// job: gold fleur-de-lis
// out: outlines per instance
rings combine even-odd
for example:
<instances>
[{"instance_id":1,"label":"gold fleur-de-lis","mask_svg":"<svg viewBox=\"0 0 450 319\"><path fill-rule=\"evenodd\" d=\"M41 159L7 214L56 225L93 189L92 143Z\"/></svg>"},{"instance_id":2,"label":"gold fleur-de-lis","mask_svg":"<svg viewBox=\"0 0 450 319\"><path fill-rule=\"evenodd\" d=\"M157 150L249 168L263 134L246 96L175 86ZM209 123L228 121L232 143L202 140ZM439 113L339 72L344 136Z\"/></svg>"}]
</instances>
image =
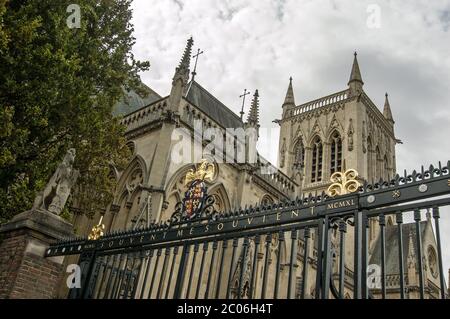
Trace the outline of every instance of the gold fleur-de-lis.
<instances>
[{"instance_id":1,"label":"gold fleur-de-lis","mask_svg":"<svg viewBox=\"0 0 450 319\"><path fill-rule=\"evenodd\" d=\"M332 174L330 180L332 183L328 188L327 193L328 191L329 196L333 197L350 193L356 192L361 185L359 181L357 180L358 176L358 172L353 169L349 169L343 173L341 172L336 172Z\"/></svg>"},{"instance_id":2,"label":"gold fleur-de-lis","mask_svg":"<svg viewBox=\"0 0 450 319\"><path fill-rule=\"evenodd\" d=\"M103 217L102 215L97 225L93 226L90 233L88 237L88 240L97 240L104 235L105 224L101 224Z\"/></svg>"},{"instance_id":3,"label":"gold fleur-de-lis","mask_svg":"<svg viewBox=\"0 0 450 319\"><path fill-rule=\"evenodd\" d=\"M187 185L191 183L191 182L195 180L199 180L211 182L213 181L215 173L215 168L214 164L210 163L205 159L201 159L201 160L196 170L192 169L189 170L186 175L185 180L185 185Z\"/></svg>"}]
</instances>

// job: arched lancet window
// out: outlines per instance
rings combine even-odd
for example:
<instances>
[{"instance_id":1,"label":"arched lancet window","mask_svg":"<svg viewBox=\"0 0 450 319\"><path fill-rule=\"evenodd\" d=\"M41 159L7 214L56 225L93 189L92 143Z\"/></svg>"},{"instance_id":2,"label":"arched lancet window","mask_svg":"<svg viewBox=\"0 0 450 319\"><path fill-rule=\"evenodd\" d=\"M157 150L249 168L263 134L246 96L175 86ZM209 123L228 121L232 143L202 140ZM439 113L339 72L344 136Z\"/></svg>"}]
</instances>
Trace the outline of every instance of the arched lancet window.
<instances>
[{"instance_id":1,"label":"arched lancet window","mask_svg":"<svg viewBox=\"0 0 450 319\"><path fill-rule=\"evenodd\" d=\"M388 158L385 154L383 161L383 171L385 175L386 179L389 178L389 167Z\"/></svg>"},{"instance_id":2,"label":"arched lancet window","mask_svg":"<svg viewBox=\"0 0 450 319\"><path fill-rule=\"evenodd\" d=\"M313 141L312 144L312 157L311 178L311 182L318 182L322 180L322 166L323 148L321 140L319 136L316 136Z\"/></svg>"},{"instance_id":3,"label":"arched lancet window","mask_svg":"<svg viewBox=\"0 0 450 319\"><path fill-rule=\"evenodd\" d=\"M331 153L330 151L331 156L330 169L331 174L342 170L342 141L340 136L338 132L336 131L332 134L331 139Z\"/></svg>"},{"instance_id":4,"label":"arched lancet window","mask_svg":"<svg viewBox=\"0 0 450 319\"><path fill-rule=\"evenodd\" d=\"M376 161L376 174L375 179L380 179L382 174L382 170L381 166L382 162L381 153L379 147L377 146L375 151Z\"/></svg>"},{"instance_id":5,"label":"arched lancet window","mask_svg":"<svg viewBox=\"0 0 450 319\"><path fill-rule=\"evenodd\" d=\"M301 168L304 164L304 156L305 158L304 146L302 140L303 139L299 139L294 148L294 167L297 168Z\"/></svg>"},{"instance_id":6,"label":"arched lancet window","mask_svg":"<svg viewBox=\"0 0 450 319\"><path fill-rule=\"evenodd\" d=\"M372 141L370 136L368 136L367 139L367 148L368 152L367 153L368 159L367 157L368 165L368 174L367 178L369 181L370 183L373 179L374 175L374 165L372 153L373 152Z\"/></svg>"}]
</instances>

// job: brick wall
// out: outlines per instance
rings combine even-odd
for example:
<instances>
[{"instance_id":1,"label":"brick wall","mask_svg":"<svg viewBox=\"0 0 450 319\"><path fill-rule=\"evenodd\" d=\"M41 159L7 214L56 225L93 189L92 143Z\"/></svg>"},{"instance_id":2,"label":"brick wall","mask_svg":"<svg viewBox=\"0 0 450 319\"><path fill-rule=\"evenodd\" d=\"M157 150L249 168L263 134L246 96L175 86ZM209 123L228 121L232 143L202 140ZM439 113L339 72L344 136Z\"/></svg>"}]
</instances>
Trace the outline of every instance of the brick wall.
<instances>
[{"instance_id":1,"label":"brick wall","mask_svg":"<svg viewBox=\"0 0 450 319\"><path fill-rule=\"evenodd\" d=\"M47 245L45 238L39 238L39 234L35 234L32 230L26 229L22 229L2 234L0 245L0 298L54 298L56 295L57 287L60 282L64 272L61 260L48 258L44 258L44 252Z\"/></svg>"}]
</instances>

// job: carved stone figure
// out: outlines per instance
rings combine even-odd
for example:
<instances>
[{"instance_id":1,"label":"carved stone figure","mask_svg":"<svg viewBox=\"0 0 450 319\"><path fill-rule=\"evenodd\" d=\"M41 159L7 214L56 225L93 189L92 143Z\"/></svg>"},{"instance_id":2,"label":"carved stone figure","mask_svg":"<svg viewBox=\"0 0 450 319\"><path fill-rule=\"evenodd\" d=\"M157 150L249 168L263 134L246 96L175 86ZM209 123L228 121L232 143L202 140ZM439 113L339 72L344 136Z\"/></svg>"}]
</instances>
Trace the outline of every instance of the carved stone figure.
<instances>
[{"instance_id":1,"label":"carved stone figure","mask_svg":"<svg viewBox=\"0 0 450 319\"><path fill-rule=\"evenodd\" d=\"M348 150L351 151L353 150L353 141L354 127L353 129L352 119L350 119L349 121L348 134L347 132L348 138Z\"/></svg>"},{"instance_id":2,"label":"carved stone figure","mask_svg":"<svg viewBox=\"0 0 450 319\"><path fill-rule=\"evenodd\" d=\"M33 209L39 209L48 211L57 215L61 213L70 194L71 189L75 183L79 175L78 170L73 169L73 165L75 157L75 149L71 148L67 152L63 160L59 165L57 169L47 184L43 191L39 192L34 202Z\"/></svg>"}]
</instances>

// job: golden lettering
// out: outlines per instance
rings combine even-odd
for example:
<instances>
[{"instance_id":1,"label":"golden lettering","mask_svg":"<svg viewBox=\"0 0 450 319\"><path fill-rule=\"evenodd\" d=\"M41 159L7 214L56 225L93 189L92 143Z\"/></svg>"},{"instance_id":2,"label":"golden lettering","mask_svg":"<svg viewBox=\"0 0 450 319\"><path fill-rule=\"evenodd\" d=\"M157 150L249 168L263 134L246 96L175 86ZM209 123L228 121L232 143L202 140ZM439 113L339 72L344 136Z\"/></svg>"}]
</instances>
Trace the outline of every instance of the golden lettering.
<instances>
[{"instance_id":1,"label":"golden lettering","mask_svg":"<svg viewBox=\"0 0 450 319\"><path fill-rule=\"evenodd\" d=\"M291 218L295 217L293 216L298 217L299 213L298 215L298 211L292 211L291 214Z\"/></svg>"},{"instance_id":2,"label":"golden lettering","mask_svg":"<svg viewBox=\"0 0 450 319\"><path fill-rule=\"evenodd\" d=\"M112 242L114 241L110 241L108 244L109 247L112 247L114 243Z\"/></svg>"},{"instance_id":3,"label":"golden lettering","mask_svg":"<svg viewBox=\"0 0 450 319\"><path fill-rule=\"evenodd\" d=\"M181 228L179 231L178 229L177 236L178 237L179 237L183 235L183 231Z\"/></svg>"},{"instance_id":4,"label":"golden lettering","mask_svg":"<svg viewBox=\"0 0 450 319\"><path fill-rule=\"evenodd\" d=\"M279 221L281 217L281 213L277 213L276 218L277 221Z\"/></svg>"},{"instance_id":5,"label":"golden lettering","mask_svg":"<svg viewBox=\"0 0 450 319\"><path fill-rule=\"evenodd\" d=\"M209 225L206 225L205 230L205 232L208 232L209 230Z\"/></svg>"},{"instance_id":6,"label":"golden lettering","mask_svg":"<svg viewBox=\"0 0 450 319\"><path fill-rule=\"evenodd\" d=\"M192 227L191 226L189 234L192 235L193 234L194 228Z\"/></svg>"},{"instance_id":7,"label":"golden lettering","mask_svg":"<svg viewBox=\"0 0 450 319\"><path fill-rule=\"evenodd\" d=\"M255 217L252 217L247 219L249 226L251 224L254 218Z\"/></svg>"},{"instance_id":8,"label":"golden lettering","mask_svg":"<svg viewBox=\"0 0 450 319\"><path fill-rule=\"evenodd\" d=\"M222 230L224 226L224 224L223 223L219 223L217 226L218 231L219 230Z\"/></svg>"},{"instance_id":9,"label":"golden lettering","mask_svg":"<svg viewBox=\"0 0 450 319\"><path fill-rule=\"evenodd\" d=\"M150 240L156 240L156 238L155 234L151 234L150 236Z\"/></svg>"},{"instance_id":10,"label":"golden lettering","mask_svg":"<svg viewBox=\"0 0 450 319\"><path fill-rule=\"evenodd\" d=\"M232 227L234 228L238 226L238 220L234 220L232 223Z\"/></svg>"}]
</instances>

